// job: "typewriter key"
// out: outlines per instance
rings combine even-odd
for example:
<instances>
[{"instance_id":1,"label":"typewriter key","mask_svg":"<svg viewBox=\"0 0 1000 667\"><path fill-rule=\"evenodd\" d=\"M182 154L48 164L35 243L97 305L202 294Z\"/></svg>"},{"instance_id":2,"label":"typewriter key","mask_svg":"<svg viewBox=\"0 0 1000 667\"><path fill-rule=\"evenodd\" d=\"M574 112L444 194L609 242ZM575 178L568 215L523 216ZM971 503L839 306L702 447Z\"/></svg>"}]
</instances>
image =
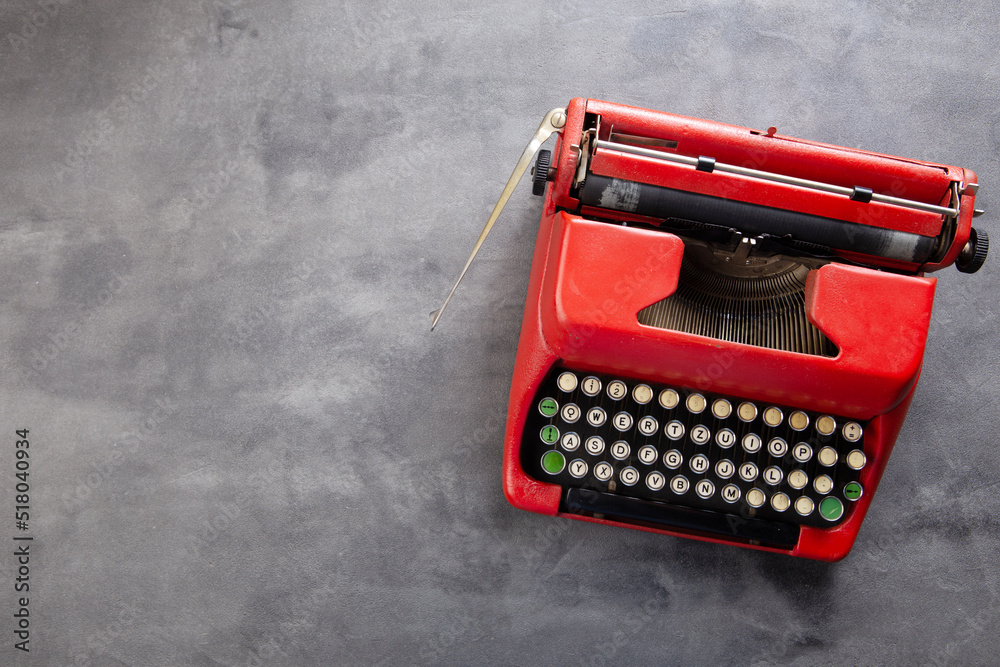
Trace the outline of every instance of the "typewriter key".
<instances>
[{"instance_id":1,"label":"typewriter key","mask_svg":"<svg viewBox=\"0 0 1000 667\"><path fill-rule=\"evenodd\" d=\"M658 429L658 423L656 419L649 416L639 419L637 427L640 433L649 436L654 435Z\"/></svg>"},{"instance_id":2,"label":"typewriter key","mask_svg":"<svg viewBox=\"0 0 1000 667\"><path fill-rule=\"evenodd\" d=\"M766 499L765 494L760 489L754 488L747 493L746 498L747 503L752 507L757 508L761 507L764 503Z\"/></svg>"},{"instance_id":3,"label":"typewriter key","mask_svg":"<svg viewBox=\"0 0 1000 667\"><path fill-rule=\"evenodd\" d=\"M863 452L860 450L854 449L847 456L847 466L854 470L860 470L866 465L866 458Z\"/></svg>"},{"instance_id":4,"label":"typewriter key","mask_svg":"<svg viewBox=\"0 0 1000 667\"><path fill-rule=\"evenodd\" d=\"M721 495L724 500L729 503L733 503L739 500L741 496L741 492L738 486L732 484L728 484L721 490Z\"/></svg>"},{"instance_id":5,"label":"typewriter key","mask_svg":"<svg viewBox=\"0 0 1000 667\"><path fill-rule=\"evenodd\" d=\"M856 482L850 482L844 486L844 495L847 500L854 501L860 499L863 494L863 489L860 483Z\"/></svg>"},{"instance_id":6,"label":"typewriter key","mask_svg":"<svg viewBox=\"0 0 1000 667\"><path fill-rule=\"evenodd\" d=\"M778 458L784 457L788 450L788 446L785 440L781 438L774 438L769 441L768 447L768 451L773 457Z\"/></svg>"},{"instance_id":7,"label":"typewriter key","mask_svg":"<svg viewBox=\"0 0 1000 667\"><path fill-rule=\"evenodd\" d=\"M788 423L791 428L796 431L803 431L809 426L809 418L803 411L794 411L789 417Z\"/></svg>"},{"instance_id":8,"label":"typewriter key","mask_svg":"<svg viewBox=\"0 0 1000 667\"><path fill-rule=\"evenodd\" d=\"M686 406L689 412L696 414L703 412L707 404L706 399L701 394L693 393L686 398Z\"/></svg>"},{"instance_id":9,"label":"typewriter key","mask_svg":"<svg viewBox=\"0 0 1000 667\"><path fill-rule=\"evenodd\" d=\"M543 427L540 432L540 436L543 442L547 444L553 444L559 440L559 430L554 426L549 425Z\"/></svg>"},{"instance_id":10,"label":"typewriter key","mask_svg":"<svg viewBox=\"0 0 1000 667\"><path fill-rule=\"evenodd\" d=\"M833 434L836 429L836 422L832 417L825 415L818 418L816 422L816 429L821 435L828 436Z\"/></svg>"},{"instance_id":11,"label":"typewriter key","mask_svg":"<svg viewBox=\"0 0 1000 667\"><path fill-rule=\"evenodd\" d=\"M705 479L696 483L696 492L698 496L704 499L708 499L711 498L715 490L714 484L709 480Z\"/></svg>"},{"instance_id":12,"label":"typewriter key","mask_svg":"<svg viewBox=\"0 0 1000 667\"><path fill-rule=\"evenodd\" d=\"M832 447L826 446L819 451L818 458L820 464L826 467L834 466L838 459L838 455L836 450Z\"/></svg>"},{"instance_id":13,"label":"typewriter key","mask_svg":"<svg viewBox=\"0 0 1000 667\"><path fill-rule=\"evenodd\" d=\"M599 436L589 436L585 442L585 448L588 453L595 456L600 455L604 450L605 444L603 439Z\"/></svg>"},{"instance_id":14,"label":"typewriter key","mask_svg":"<svg viewBox=\"0 0 1000 667\"><path fill-rule=\"evenodd\" d=\"M571 403L564 405L561 411L562 420L568 423L574 423L581 417L581 410L576 404Z\"/></svg>"},{"instance_id":15,"label":"typewriter key","mask_svg":"<svg viewBox=\"0 0 1000 667\"><path fill-rule=\"evenodd\" d=\"M763 415L763 420L768 426L775 427L781 424L783 417L783 413L779 408L771 406L765 409Z\"/></svg>"},{"instance_id":16,"label":"typewriter key","mask_svg":"<svg viewBox=\"0 0 1000 667\"><path fill-rule=\"evenodd\" d=\"M580 446L580 436L574 432L568 432L562 436L561 443L564 450L569 451L574 451Z\"/></svg>"},{"instance_id":17,"label":"typewriter key","mask_svg":"<svg viewBox=\"0 0 1000 667\"><path fill-rule=\"evenodd\" d=\"M670 481L670 487L673 492L678 495L683 495L689 488L689 484L688 479L681 475L677 475Z\"/></svg>"},{"instance_id":18,"label":"typewriter key","mask_svg":"<svg viewBox=\"0 0 1000 667\"><path fill-rule=\"evenodd\" d=\"M657 456L657 451L652 445L646 445L638 449L637 456L642 463L649 465L655 463Z\"/></svg>"},{"instance_id":19,"label":"typewriter key","mask_svg":"<svg viewBox=\"0 0 1000 667\"><path fill-rule=\"evenodd\" d=\"M614 417L612 421L615 428L621 432L625 432L631 428L633 423L633 418L628 412L619 412Z\"/></svg>"},{"instance_id":20,"label":"typewriter key","mask_svg":"<svg viewBox=\"0 0 1000 667\"><path fill-rule=\"evenodd\" d=\"M597 378L593 376L587 376L582 383L582 392L588 396L595 396L601 391L601 381Z\"/></svg>"},{"instance_id":21,"label":"typewriter key","mask_svg":"<svg viewBox=\"0 0 1000 667\"><path fill-rule=\"evenodd\" d=\"M732 447L735 443L736 437L732 430L728 429L721 429L716 435L716 441L719 446L725 449Z\"/></svg>"},{"instance_id":22,"label":"typewriter key","mask_svg":"<svg viewBox=\"0 0 1000 667\"><path fill-rule=\"evenodd\" d=\"M794 506L797 513L802 516L807 516L812 513L814 506L813 500L806 496L800 496L795 502Z\"/></svg>"},{"instance_id":23,"label":"typewriter key","mask_svg":"<svg viewBox=\"0 0 1000 667\"><path fill-rule=\"evenodd\" d=\"M583 478L587 473L588 469L588 465L583 459L574 459L569 465L569 471L571 476L575 478Z\"/></svg>"},{"instance_id":24,"label":"typewriter key","mask_svg":"<svg viewBox=\"0 0 1000 667\"><path fill-rule=\"evenodd\" d=\"M753 433L749 433L742 439L742 447L746 452L751 454L759 451L762 445L762 441L760 437Z\"/></svg>"},{"instance_id":25,"label":"typewriter key","mask_svg":"<svg viewBox=\"0 0 1000 667\"><path fill-rule=\"evenodd\" d=\"M778 466L770 466L764 470L763 479L769 484L773 486L779 485L783 478L783 472Z\"/></svg>"},{"instance_id":26,"label":"typewriter key","mask_svg":"<svg viewBox=\"0 0 1000 667\"><path fill-rule=\"evenodd\" d=\"M625 485L630 486L634 485L639 479L639 472L633 467L630 466L625 468L620 472L619 476L621 480Z\"/></svg>"},{"instance_id":27,"label":"typewriter key","mask_svg":"<svg viewBox=\"0 0 1000 667\"><path fill-rule=\"evenodd\" d=\"M757 478L758 472L757 466L751 462L745 462L739 466L739 474L741 479L747 482L752 482Z\"/></svg>"},{"instance_id":28,"label":"typewriter key","mask_svg":"<svg viewBox=\"0 0 1000 667\"><path fill-rule=\"evenodd\" d=\"M720 419L725 419L729 417L732 411L732 407L728 400L722 399L718 399L712 403L712 411L715 416Z\"/></svg>"},{"instance_id":29,"label":"typewriter key","mask_svg":"<svg viewBox=\"0 0 1000 667\"><path fill-rule=\"evenodd\" d=\"M587 420L593 427L599 427L603 425L608 417L606 413L601 407L591 407L587 414Z\"/></svg>"},{"instance_id":30,"label":"typewriter key","mask_svg":"<svg viewBox=\"0 0 1000 667\"><path fill-rule=\"evenodd\" d=\"M833 489L833 483L831 478L826 475L820 475L813 480L813 487L817 493L824 495L828 494Z\"/></svg>"},{"instance_id":31,"label":"typewriter key","mask_svg":"<svg viewBox=\"0 0 1000 667\"><path fill-rule=\"evenodd\" d=\"M796 461L804 463L811 459L813 452L811 446L803 441L795 445L793 449L793 456Z\"/></svg>"},{"instance_id":32,"label":"typewriter key","mask_svg":"<svg viewBox=\"0 0 1000 667\"><path fill-rule=\"evenodd\" d=\"M578 383L577 376L571 372L565 372L560 374L557 380L557 384L560 390L567 393L571 392L576 389Z\"/></svg>"},{"instance_id":33,"label":"typewriter key","mask_svg":"<svg viewBox=\"0 0 1000 667\"><path fill-rule=\"evenodd\" d=\"M735 466L731 460L723 459L716 462L715 471L717 476L722 479L729 479L735 472Z\"/></svg>"},{"instance_id":34,"label":"typewriter key","mask_svg":"<svg viewBox=\"0 0 1000 667\"><path fill-rule=\"evenodd\" d=\"M799 469L795 469L789 473L787 478L789 486L797 490L804 488L808 483L808 475L803 471Z\"/></svg>"},{"instance_id":35,"label":"typewriter key","mask_svg":"<svg viewBox=\"0 0 1000 667\"><path fill-rule=\"evenodd\" d=\"M654 393L651 388L644 384L639 384L634 387L632 394L634 400L638 403L644 405L650 402Z\"/></svg>"},{"instance_id":36,"label":"typewriter key","mask_svg":"<svg viewBox=\"0 0 1000 667\"><path fill-rule=\"evenodd\" d=\"M850 442L857 442L862 437L862 429L860 425L855 422L848 422L843 426L842 433L844 439Z\"/></svg>"},{"instance_id":37,"label":"typewriter key","mask_svg":"<svg viewBox=\"0 0 1000 667\"><path fill-rule=\"evenodd\" d=\"M559 407L557 402L551 398L543 398L538 405L539 412L546 417L553 417L558 411Z\"/></svg>"},{"instance_id":38,"label":"typewriter key","mask_svg":"<svg viewBox=\"0 0 1000 667\"><path fill-rule=\"evenodd\" d=\"M555 450L551 450L544 453L541 459L542 468L548 473L554 475L561 473L565 467L565 458L561 453Z\"/></svg>"},{"instance_id":39,"label":"typewriter key","mask_svg":"<svg viewBox=\"0 0 1000 667\"><path fill-rule=\"evenodd\" d=\"M618 400L624 397L627 393L627 387L623 382L616 380L608 384L607 389L608 396L614 400Z\"/></svg>"},{"instance_id":40,"label":"typewriter key","mask_svg":"<svg viewBox=\"0 0 1000 667\"><path fill-rule=\"evenodd\" d=\"M671 469L677 469L683 464L683 456L678 450L673 449L666 452L663 457L664 465Z\"/></svg>"},{"instance_id":41,"label":"typewriter key","mask_svg":"<svg viewBox=\"0 0 1000 667\"><path fill-rule=\"evenodd\" d=\"M691 430L691 438L694 443L701 445L706 444L711 439L711 431L706 427L702 425L696 425Z\"/></svg>"},{"instance_id":42,"label":"typewriter key","mask_svg":"<svg viewBox=\"0 0 1000 667\"><path fill-rule=\"evenodd\" d=\"M614 471L613 467L609 464L605 462L599 462L594 469L594 476L601 481L607 481L612 478Z\"/></svg>"},{"instance_id":43,"label":"typewriter key","mask_svg":"<svg viewBox=\"0 0 1000 667\"><path fill-rule=\"evenodd\" d=\"M648 474L646 478L646 486L653 491L659 491L665 486L665 478L663 474L657 471L653 471Z\"/></svg>"},{"instance_id":44,"label":"typewriter key","mask_svg":"<svg viewBox=\"0 0 1000 667\"><path fill-rule=\"evenodd\" d=\"M790 498L784 493L780 492L773 495L771 499L771 505L773 509L779 512L784 512L790 507Z\"/></svg>"},{"instance_id":45,"label":"typewriter key","mask_svg":"<svg viewBox=\"0 0 1000 667\"><path fill-rule=\"evenodd\" d=\"M843 516L844 508L843 503L837 498L831 496L823 499L820 503L819 508L820 515L825 519L829 521L836 521Z\"/></svg>"},{"instance_id":46,"label":"typewriter key","mask_svg":"<svg viewBox=\"0 0 1000 667\"><path fill-rule=\"evenodd\" d=\"M659 393L659 402L662 407L666 409L674 409L679 403L679 396L675 390L671 389L665 389Z\"/></svg>"},{"instance_id":47,"label":"typewriter key","mask_svg":"<svg viewBox=\"0 0 1000 667\"><path fill-rule=\"evenodd\" d=\"M744 402L740 404L737 412L740 419L745 422L752 422L757 416L757 407L753 404L748 402Z\"/></svg>"},{"instance_id":48,"label":"typewriter key","mask_svg":"<svg viewBox=\"0 0 1000 667\"><path fill-rule=\"evenodd\" d=\"M609 450L613 457L619 460L624 460L628 458L630 453L630 448L627 442L623 441L617 441L612 444Z\"/></svg>"},{"instance_id":49,"label":"typewriter key","mask_svg":"<svg viewBox=\"0 0 1000 667\"><path fill-rule=\"evenodd\" d=\"M684 424L677 420L673 420L665 426L664 432L666 436L672 440L678 440L684 437L685 429Z\"/></svg>"},{"instance_id":50,"label":"typewriter key","mask_svg":"<svg viewBox=\"0 0 1000 667\"><path fill-rule=\"evenodd\" d=\"M701 474L707 471L711 465L709 460L704 454L698 454L691 458L689 462L689 466L693 472Z\"/></svg>"}]
</instances>

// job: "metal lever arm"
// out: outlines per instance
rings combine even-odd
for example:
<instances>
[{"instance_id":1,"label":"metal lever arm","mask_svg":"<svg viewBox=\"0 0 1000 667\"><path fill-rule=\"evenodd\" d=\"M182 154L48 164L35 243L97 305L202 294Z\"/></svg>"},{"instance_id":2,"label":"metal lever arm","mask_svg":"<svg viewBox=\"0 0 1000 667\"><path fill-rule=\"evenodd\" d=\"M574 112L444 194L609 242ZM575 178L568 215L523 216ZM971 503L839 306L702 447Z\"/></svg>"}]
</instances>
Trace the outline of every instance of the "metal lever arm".
<instances>
[{"instance_id":1,"label":"metal lever arm","mask_svg":"<svg viewBox=\"0 0 1000 667\"><path fill-rule=\"evenodd\" d=\"M442 306L431 314L432 321L431 328L433 330L461 281L464 277L500 214L541 145L554 133L558 132L566 123L566 112L564 108L556 108L547 113L535 133L522 153L518 161L472 251L464 267Z\"/></svg>"}]
</instances>

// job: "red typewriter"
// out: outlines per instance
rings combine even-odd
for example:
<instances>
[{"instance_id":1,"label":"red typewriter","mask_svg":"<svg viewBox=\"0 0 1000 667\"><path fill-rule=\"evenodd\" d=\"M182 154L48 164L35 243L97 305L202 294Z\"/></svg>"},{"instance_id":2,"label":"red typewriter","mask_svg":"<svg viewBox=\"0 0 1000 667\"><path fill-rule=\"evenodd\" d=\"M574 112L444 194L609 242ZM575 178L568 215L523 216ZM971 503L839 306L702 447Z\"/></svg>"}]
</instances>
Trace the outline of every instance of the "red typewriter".
<instances>
[{"instance_id":1,"label":"red typewriter","mask_svg":"<svg viewBox=\"0 0 1000 667\"><path fill-rule=\"evenodd\" d=\"M510 395L503 462L503 488L510 503L525 510L828 561L838 560L850 552L900 430L920 372L937 280L924 275L951 265L968 274L977 271L987 258L988 236L972 227L978 178L969 170L817 143L760 131L579 97L548 113L521 158L461 274L461 280L531 160L535 193L544 197ZM537 150L553 134L557 136L553 152Z\"/></svg>"}]
</instances>

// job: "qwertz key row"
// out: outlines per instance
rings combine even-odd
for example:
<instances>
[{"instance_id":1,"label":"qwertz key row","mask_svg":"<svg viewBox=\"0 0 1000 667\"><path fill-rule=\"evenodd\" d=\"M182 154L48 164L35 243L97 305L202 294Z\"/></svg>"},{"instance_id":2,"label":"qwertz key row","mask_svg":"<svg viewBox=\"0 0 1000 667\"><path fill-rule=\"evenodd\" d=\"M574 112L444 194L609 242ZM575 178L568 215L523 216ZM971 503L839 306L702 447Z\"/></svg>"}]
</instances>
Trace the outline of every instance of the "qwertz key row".
<instances>
[{"instance_id":1,"label":"qwertz key row","mask_svg":"<svg viewBox=\"0 0 1000 667\"><path fill-rule=\"evenodd\" d=\"M542 385L527 421L521 452L522 467L534 478L568 488L582 488L690 508L710 510L792 524L831 527L841 522L864 491L858 477L866 464L863 444L865 423L835 415L598 374L556 368Z\"/></svg>"}]
</instances>

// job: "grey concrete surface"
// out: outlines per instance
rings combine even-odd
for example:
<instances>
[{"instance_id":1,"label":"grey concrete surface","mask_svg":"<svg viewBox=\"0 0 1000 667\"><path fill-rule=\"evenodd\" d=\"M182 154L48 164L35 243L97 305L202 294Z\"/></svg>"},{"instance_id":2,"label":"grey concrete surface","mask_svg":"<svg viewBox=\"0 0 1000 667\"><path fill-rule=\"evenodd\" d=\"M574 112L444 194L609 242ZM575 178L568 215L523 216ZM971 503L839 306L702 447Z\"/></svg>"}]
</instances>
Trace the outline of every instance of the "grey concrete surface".
<instances>
[{"instance_id":1,"label":"grey concrete surface","mask_svg":"<svg viewBox=\"0 0 1000 667\"><path fill-rule=\"evenodd\" d=\"M942 271L923 376L908 419L853 554L831 565L523 513L508 506L499 487L502 426L540 204L522 184L436 332L427 317L446 294L524 144L546 110L577 96L595 97L975 169L980 174L982 207L995 210L1000 190L997 9L994 3L866 2L833 3L747 2L433 2L2 0L0 8L0 472L2 481L0 663L19 665L641 664L768 665L995 664L1000 650L998 608L997 261L973 277ZM30 428L30 654L15 650L15 523L15 429Z\"/></svg>"}]
</instances>

